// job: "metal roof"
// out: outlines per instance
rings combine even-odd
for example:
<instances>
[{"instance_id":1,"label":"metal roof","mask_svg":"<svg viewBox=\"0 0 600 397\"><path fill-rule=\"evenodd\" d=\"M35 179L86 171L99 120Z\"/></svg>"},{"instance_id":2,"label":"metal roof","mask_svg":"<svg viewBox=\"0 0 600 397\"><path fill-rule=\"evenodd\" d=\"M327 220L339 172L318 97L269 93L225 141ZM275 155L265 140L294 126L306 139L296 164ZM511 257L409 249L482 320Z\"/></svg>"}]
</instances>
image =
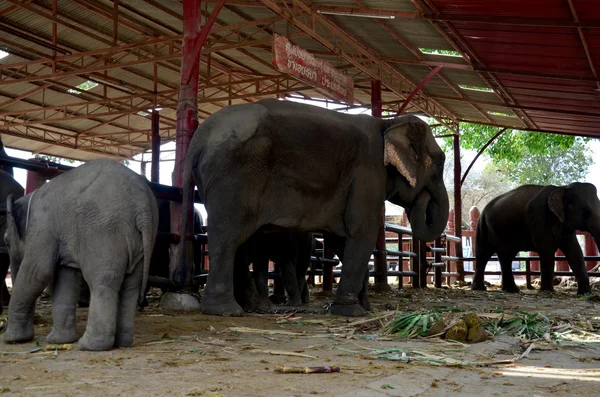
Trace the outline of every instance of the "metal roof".
<instances>
[{"instance_id":1,"label":"metal roof","mask_svg":"<svg viewBox=\"0 0 600 397\"><path fill-rule=\"evenodd\" d=\"M315 0L311 2L296 0L226 0L202 52L199 100L200 121L228 104L251 102L263 97L296 94L340 103L332 94L280 73L271 63L271 44L276 32L354 77L356 106L370 106L370 80L382 80L384 110L397 111L414 88L438 65L443 67L412 100L406 111L417 111L432 116L454 129L459 122L474 122L534 131L600 136L600 82L597 69L600 65L600 5L594 0L508 0L484 2L477 0ZM161 107L160 132L165 142L175 138L176 111L182 46L182 3L174 0L3 0L0 4L0 48L10 54L0 60L0 132L6 146L82 160L103 156L128 158L150 148L150 108ZM209 16L217 0L202 0L203 16ZM424 53L425 49L452 51L456 56ZM99 85L85 91L76 86L91 80ZM356 17L349 14L379 15L387 19Z\"/></svg>"}]
</instances>

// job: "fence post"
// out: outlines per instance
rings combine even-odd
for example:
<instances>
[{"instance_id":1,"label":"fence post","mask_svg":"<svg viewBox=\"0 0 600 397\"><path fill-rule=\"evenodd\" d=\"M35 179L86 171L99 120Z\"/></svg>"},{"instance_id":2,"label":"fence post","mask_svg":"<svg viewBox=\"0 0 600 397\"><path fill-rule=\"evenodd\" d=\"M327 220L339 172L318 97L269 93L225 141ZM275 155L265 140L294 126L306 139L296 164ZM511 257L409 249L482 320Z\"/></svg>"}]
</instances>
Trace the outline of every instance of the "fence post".
<instances>
[{"instance_id":1,"label":"fence post","mask_svg":"<svg viewBox=\"0 0 600 397\"><path fill-rule=\"evenodd\" d=\"M569 266L568 261L562 260L555 260L557 272L558 271L570 271L570 267ZM555 254L557 256L563 256L565 255L562 250L558 249Z\"/></svg>"},{"instance_id":2,"label":"fence post","mask_svg":"<svg viewBox=\"0 0 600 397\"><path fill-rule=\"evenodd\" d=\"M442 286L442 267L436 266L435 269L435 276L434 280L436 289L437 288L441 288ZM433 256L434 256L433 262L437 264L442 262L442 253L440 252L435 251ZM439 238L435 240L434 244L434 248L443 248L442 246L442 242L441 238ZM449 281L448 284L450 284Z\"/></svg>"},{"instance_id":3,"label":"fence post","mask_svg":"<svg viewBox=\"0 0 600 397\"><path fill-rule=\"evenodd\" d=\"M598 248L595 242L595 241L591 235L587 233L585 233L584 238L585 252L585 256L598 256ZM598 262L596 261L590 261L586 262L586 267L588 271L592 269L596 266Z\"/></svg>"},{"instance_id":4,"label":"fence post","mask_svg":"<svg viewBox=\"0 0 600 397\"><path fill-rule=\"evenodd\" d=\"M412 277L412 284L413 288L419 288L420 286L421 257L420 252L420 241L413 236L412 239L412 250L416 255L415 257L411 257L410 264L411 262L411 271L415 272L417 275Z\"/></svg>"},{"instance_id":5,"label":"fence post","mask_svg":"<svg viewBox=\"0 0 600 397\"><path fill-rule=\"evenodd\" d=\"M398 233L398 250L402 252L411 252L411 243L409 242L405 243L403 240L403 235ZM408 219L406 211L403 211L401 222L401 226L408 227ZM405 283L410 282L410 278L399 277L399 289ZM404 258L400 256L399 261L399 266L401 271L404 271ZM408 259L409 265L413 263L413 259L409 257ZM413 268L410 265L409 268Z\"/></svg>"},{"instance_id":6,"label":"fence post","mask_svg":"<svg viewBox=\"0 0 600 397\"><path fill-rule=\"evenodd\" d=\"M427 272L428 268L427 257L427 242L423 241L418 241L418 246L419 268L419 277L420 279L419 284L420 288L427 288Z\"/></svg>"},{"instance_id":7,"label":"fence post","mask_svg":"<svg viewBox=\"0 0 600 397\"><path fill-rule=\"evenodd\" d=\"M455 228L454 209L449 209L449 215L447 229L447 234L450 235L455 236ZM447 254L449 256L456 256L456 244L452 242L448 242L447 245L448 249ZM455 261L449 261L449 265L448 272L456 272L457 266Z\"/></svg>"}]
</instances>

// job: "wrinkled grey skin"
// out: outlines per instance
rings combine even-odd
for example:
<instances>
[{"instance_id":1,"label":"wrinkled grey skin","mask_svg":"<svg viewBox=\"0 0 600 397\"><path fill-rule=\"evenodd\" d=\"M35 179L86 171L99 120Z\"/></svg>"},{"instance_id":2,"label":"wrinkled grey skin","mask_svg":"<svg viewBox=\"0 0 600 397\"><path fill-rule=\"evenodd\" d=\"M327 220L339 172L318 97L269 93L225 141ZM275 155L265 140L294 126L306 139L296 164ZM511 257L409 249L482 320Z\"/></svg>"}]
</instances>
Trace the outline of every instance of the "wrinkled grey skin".
<instances>
[{"instance_id":1,"label":"wrinkled grey skin","mask_svg":"<svg viewBox=\"0 0 600 397\"><path fill-rule=\"evenodd\" d=\"M0 170L0 205L4 206L6 202L7 197L12 194L16 198L21 198L24 194L24 189L10 174L4 171ZM3 310L3 305L8 304L10 297L5 281L10 263L10 259L8 253L0 253L0 314ZM6 225L6 216L5 212L0 212L0 236L4 236ZM6 249L3 239L0 242L0 248Z\"/></svg>"},{"instance_id":2,"label":"wrinkled grey skin","mask_svg":"<svg viewBox=\"0 0 600 397\"><path fill-rule=\"evenodd\" d=\"M484 272L486 264L494 253L498 254L502 272L502 290L509 292L520 292L513 277L511 263L519 251L534 251L540 255L541 290L553 291L554 256L557 249L562 249L578 283L578 296L590 292L589 280L581 248L576 237L576 230L589 232L600 247L600 203L595 185L587 183L573 183L566 186L554 186L524 185L495 198L484 209L477 224L476 245L476 266L472 289L477 290L485 290L484 281Z\"/></svg>"},{"instance_id":3,"label":"wrinkled grey skin","mask_svg":"<svg viewBox=\"0 0 600 397\"><path fill-rule=\"evenodd\" d=\"M212 223L208 238L211 266L204 295L202 311L206 314L241 316L243 311L235 301L232 276L237 248L258 231L328 232L345 240L341 280L331 313L345 315L363 315L370 307L366 292L362 294L368 272L368 260L375 245L382 208L386 199L407 209L415 237L427 241L434 240L444 231L448 217L448 197L443 181L444 154L436 142L427 124L415 116L405 115L388 121L365 115L349 115L308 105L266 98L255 103L229 106L212 115L199 126L193 137L185 162L185 181L193 176ZM183 215L192 191L185 182ZM177 249L178 262L187 254L181 249Z\"/></svg>"},{"instance_id":4,"label":"wrinkled grey skin","mask_svg":"<svg viewBox=\"0 0 600 397\"><path fill-rule=\"evenodd\" d=\"M71 343L77 340L75 313L81 274L90 287L91 298L86 331L77 344L81 350L107 350L113 347L132 346L134 319L137 302L142 300L158 223L158 211L153 194L142 178L121 164L110 160L94 160L56 177L33 193L13 202L10 196L7 202L8 211L5 241L9 248L14 281L13 293L9 307L9 319L4 337L5 343L30 341L33 337L33 318L36 299L54 276L52 304L53 329L47 338L48 343Z\"/></svg>"},{"instance_id":5,"label":"wrinkled grey skin","mask_svg":"<svg viewBox=\"0 0 600 397\"><path fill-rule=\"evenodd\" d=\"M283 297L272 296L271 300L275 303L285 303L290 306L298 306L309 303L309 292L306 277L306 272L308 268L313 248L313 238L311 233L274 233L272 234L256 234L238 249L234 271L234 293L237 303L246 310L267 310L269 306L268 283L268 269L269 259L274 262L276 269L280 270L283 284L287 296L287 300ZM252 280L249 279L248 268L249 263L253 265ZM256 297L251 282L253 280L256 291Z\"/></svg>"}]
</instances>

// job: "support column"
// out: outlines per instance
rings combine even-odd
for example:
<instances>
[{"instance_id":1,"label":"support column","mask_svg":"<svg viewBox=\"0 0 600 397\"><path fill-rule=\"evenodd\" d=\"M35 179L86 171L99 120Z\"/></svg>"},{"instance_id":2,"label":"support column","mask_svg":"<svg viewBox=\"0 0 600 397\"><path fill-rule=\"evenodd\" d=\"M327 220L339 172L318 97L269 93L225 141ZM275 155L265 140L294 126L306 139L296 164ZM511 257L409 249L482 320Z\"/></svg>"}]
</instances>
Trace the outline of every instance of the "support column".
<instances>
[{"instance_id":1,"label":"support column","mask_svg":"<svg viewBox=\"0 0 600 397\"><path fill-rule=\"evenodd\" d=\"M43 174L39 172L33 171L27 171L25 194L29 194L36 190L45 184L48 178ZM35 158L31 158L30 161L36 161L41 162L40 160Z\"/></svg>"},{"instance_id":2,"label":"support column","mask_svg":"<svg viewBox=\"0 0 600 397\"><path fill-rule=\"evenodd\" d=\"M152 125L152 149L151 172L151 182L159 183L160 152L161 138L159 132L160 115L158 110L153 110L151 119Z\"/></svg>"},{"instance_id":3,"label":"support column","mask_svg":"<svg viewBox=\"0 0 600 397\"><path fill-rule=\"evenodd\" d=\"M454 196L455 220L454 218L455 226L455 236L461 239L461 241L456 244L456 255L459 259L463 257L462 241L462 206L461 183L461 172L460 139L459 131L453 136L454 162ZM464 264L462 261L458 261L456 267L459 281L464 281Z\"/></svg>"},{"instance_id":4,"label":"support column","mask_svg":"<svg viewBox=\"0 0 600 397\"><path fill-rule=\"evenodd\" d=\"M377 252L374 257L375 277L373 288L375 292L380 292L391 291L391 288L388 283L388 275L387 254L385 236L385 205L383 205L381 211L381 223L378 232L376 247ZM382 114L381 81L373 80L371 82L371 94L372 116L381 118Z\"/></svg>"},{"instance_id":5,"label":"support column","mask_svg":"<svg viewBox=\"0 0 600 397\"><path fill-rule=\"evenodd\" d=\"M193 188L192 181L184 181L183 175L184 171L184 161L192 136L198 125L197 107L200 51L195 52L195 47L199 43L201 28L201 0L183 0L183 38L182 65L180 75L180 86L177 109L176 138L176 154L174 171L172 177L173 186L182 187L187 183ZM172 245L171 261L169 268L171 277L179 289L192 290L193 262L193 253L191 241L188 237L193 232L193 195L190 195L190 200L188 207L188 230L182 230L182 203L171 202L171 233L181 236L181 244ZM182 258L179 264L177 258ZM180 255L179 250L183 250Z\"/></svg>"}]
</instances>

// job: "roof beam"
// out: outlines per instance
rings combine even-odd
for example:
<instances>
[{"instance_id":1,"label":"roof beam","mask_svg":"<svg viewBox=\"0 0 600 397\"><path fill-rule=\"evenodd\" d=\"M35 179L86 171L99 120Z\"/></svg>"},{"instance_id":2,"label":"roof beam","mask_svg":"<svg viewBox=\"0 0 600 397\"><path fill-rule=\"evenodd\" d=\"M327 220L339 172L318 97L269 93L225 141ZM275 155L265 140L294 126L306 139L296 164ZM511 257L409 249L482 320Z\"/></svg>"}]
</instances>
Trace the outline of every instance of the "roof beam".
<instances>
[{"instance_id":1,"label":"roof beam","mask_svg":"<svg viewBox=\"0 0 600 397\"><path fill-rule=\"evenodd\" d=\"M430 20L431 25L460 53L473 69L475 69L474 59L484 69L486 66L449 22L439 22ZM478 75L493 89L495 94L505 105L516 104L515 100L495 76L491 73L486 74L478 72ZM534 122L524 113L519 113L517 110L517 115L525 125L531 128L537 128ZM439 15L439 11L430 0L420 0L435 13ZM413 4L421 13L425 10L417 0L410 0ZM455 36L454 40L444 28L445 27Z\"/></svg>"},{"instance_id":2,"label":"roof beam","mask_svg":"<svg viewBox=\"0 0 600 397\"><path fill-rule=\"evenodd\" d=\"M582 27L577 27L578 33L589 64L591 70L594 77L598 80L598 74L595 67L584 33ZM569 7L574 20L577 24L579 21L578 14L572 0L568 0ZM600 88L600 81L597 81L598 88Z\"/></svg>"},{"instance_id":3,"label":"roof beam","mask_svg":"<svg viewBox=\"0 0 600 397\"><path fill-rule=\"evenodd\" d=\"M414 89L415 85L393 67L382 61L375 55L371 53L362 45L348 37L348 33L337 28L321 16L311 11L310 7L298 0L293 0L286 8L282 8L274 0L260 0L275 13L283 16L297 28L308 34L324 46L344 59L373 79L379 80L392 91L401 98L406 98L406 93ZM456 130L457 126L454 121L456 117L444 107L429 98L421 92L418 96L421 100L419 105L421 110L442 123L452 130Z\"/></svg>"}]
</instances>

